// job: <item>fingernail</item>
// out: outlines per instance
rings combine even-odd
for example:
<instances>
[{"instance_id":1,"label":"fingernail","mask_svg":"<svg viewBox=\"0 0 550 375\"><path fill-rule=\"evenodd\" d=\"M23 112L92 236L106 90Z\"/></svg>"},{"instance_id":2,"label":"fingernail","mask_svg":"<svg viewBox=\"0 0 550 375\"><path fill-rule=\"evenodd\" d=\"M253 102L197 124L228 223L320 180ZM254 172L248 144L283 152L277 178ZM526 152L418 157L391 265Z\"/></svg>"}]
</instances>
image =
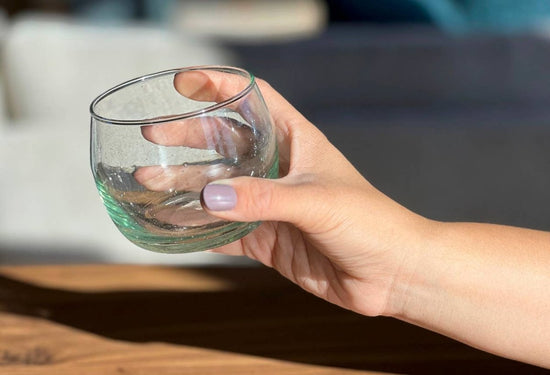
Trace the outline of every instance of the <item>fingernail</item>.
<instances>
[{"instance_id":1,"label":"fingernail","mask_svg":"<svg viewBox=\"0 0 550 375\"><path fill-rule=\"evenodd\" d=\"M233 209L235 206L237 201L237 197L236 193L234 189L231 185L219 184L212 183L205 186L202 192L201 196L201 200L204 206L208 209L214 211L225 211Z\"/></svg>"}]
</instances>

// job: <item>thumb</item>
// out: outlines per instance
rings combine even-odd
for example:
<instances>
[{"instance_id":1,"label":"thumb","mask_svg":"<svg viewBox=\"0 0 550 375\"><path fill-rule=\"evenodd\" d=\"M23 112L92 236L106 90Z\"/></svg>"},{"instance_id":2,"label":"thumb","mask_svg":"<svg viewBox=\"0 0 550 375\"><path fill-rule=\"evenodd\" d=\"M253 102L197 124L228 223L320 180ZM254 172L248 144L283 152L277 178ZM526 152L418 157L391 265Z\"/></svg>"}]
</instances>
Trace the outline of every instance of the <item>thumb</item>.
<instances>
[{"instance_id":1,"label":"thumb","mask_svg":"<svg viewBox=\"0 0 550 375\"><path fill-rule=\"evenodd\" d=\"M247 222L256 221L283 221L292 223L296 225L301 224L304 220L304 212L308 212L307 208L310 204L303 189L287 179L270 179L247 177L239 177L231 179L216 181L205 186L201 193L201 203L208 213L226 220Z\"/></svg>"}]
</instances>

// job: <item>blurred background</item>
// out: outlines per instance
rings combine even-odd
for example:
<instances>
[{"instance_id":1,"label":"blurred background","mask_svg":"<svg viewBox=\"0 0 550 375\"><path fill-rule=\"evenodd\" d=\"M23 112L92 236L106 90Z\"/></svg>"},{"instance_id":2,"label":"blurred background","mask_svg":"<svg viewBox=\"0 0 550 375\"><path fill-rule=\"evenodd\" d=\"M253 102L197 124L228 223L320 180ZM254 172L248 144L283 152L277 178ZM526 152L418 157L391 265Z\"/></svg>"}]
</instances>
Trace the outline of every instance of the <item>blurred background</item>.
<instances>
[{"instance_id":1,"label":"blurred background","mask_svg":"<svg viewBox=\"0 0 550 375\"><path fill-rule=\"evenodd\" d=\"M89 167L89 104L94 97L117 83L154 71L199 64L238 65L267 80L320 128L376 187L409 208L433 219L453 221L468 220L550 229L550 2L544 0L180 0L0 0L0 264L75 263L102 262L192 264L251 264L243 259L211 254L162 255L141 250L126 240L112 224L98 196Z\"/></svg>"}]
</instances>

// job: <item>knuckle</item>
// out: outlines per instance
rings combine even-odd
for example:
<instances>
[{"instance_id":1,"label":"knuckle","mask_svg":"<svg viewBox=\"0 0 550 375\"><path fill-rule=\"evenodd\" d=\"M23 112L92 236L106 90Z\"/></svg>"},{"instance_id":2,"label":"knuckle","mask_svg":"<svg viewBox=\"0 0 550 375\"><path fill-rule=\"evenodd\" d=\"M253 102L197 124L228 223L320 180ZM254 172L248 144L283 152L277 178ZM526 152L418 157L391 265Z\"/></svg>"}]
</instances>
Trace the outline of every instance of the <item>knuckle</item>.
<instances>
[{"instance_id":1,"label":"knuckle","mask_svg":"<svg viewBox=\"0 0 550 375\"><path fill-rule=\"evenodd\" d=\"M257 78L255 79L257 84L260 88L260 90L274 90L271 84L265 80L261 78Z\"/></svg>"},{"instance_id":2,"label":"knuckle","mask_svg":"<svg viewBox=\"0 0 550 375\"><path fill-rule=\"evenodd\" d=\"M263 181L259 179L252 179L248 185L246 195L247 198L244 203L244 208L245 212L254 216L254 219L264 219L269 217L273 207L274 201L274 189L271 181Z\"/></svg>"}]
</instances>

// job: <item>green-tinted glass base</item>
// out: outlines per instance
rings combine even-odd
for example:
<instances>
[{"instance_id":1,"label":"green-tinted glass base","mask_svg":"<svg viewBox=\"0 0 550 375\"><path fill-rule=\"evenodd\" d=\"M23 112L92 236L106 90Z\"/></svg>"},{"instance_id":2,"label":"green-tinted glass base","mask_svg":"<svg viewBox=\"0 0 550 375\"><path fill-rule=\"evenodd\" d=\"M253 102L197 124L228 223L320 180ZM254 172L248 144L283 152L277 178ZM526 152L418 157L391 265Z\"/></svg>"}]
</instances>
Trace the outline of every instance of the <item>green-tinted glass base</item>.
<instances>
[{"instance_id":1,"label":"green-tinted glass base","mask_svg":"<svg viewBox=\"0 0 550 375\"><path fill-rule=\"evenodd\" d=\"M111 218L122 234L129 240L138 246L151 251L163 253L185 253L201 251L216 248L238 240L251 232L261 224L260 222L231 222L221 221L202 226L160 233L155 233L142 224L129 212L109 193L109 189L96 177L97 188ZM278 157L274 161L265 178L274 178L278 177Z\"/></svg>"},{"instance_id":2,"label":"green-tinted glass base","mask_svg":"<svg viewBox=\"0 0 550 375\"><path fill-rule=\"evenodd\" d=\"M219 247L235 241L243 237L251 232L259 226L260 222L245 223L239 222L226 222L225 224L217 228L209 230L202 230L196 235L176 237L156 236L144 231L136 231L117 225L118 229L125 235L125 237L138 246L147 250L163 253L185 253L202 251Z\"/></svg>"}]
</instances>

